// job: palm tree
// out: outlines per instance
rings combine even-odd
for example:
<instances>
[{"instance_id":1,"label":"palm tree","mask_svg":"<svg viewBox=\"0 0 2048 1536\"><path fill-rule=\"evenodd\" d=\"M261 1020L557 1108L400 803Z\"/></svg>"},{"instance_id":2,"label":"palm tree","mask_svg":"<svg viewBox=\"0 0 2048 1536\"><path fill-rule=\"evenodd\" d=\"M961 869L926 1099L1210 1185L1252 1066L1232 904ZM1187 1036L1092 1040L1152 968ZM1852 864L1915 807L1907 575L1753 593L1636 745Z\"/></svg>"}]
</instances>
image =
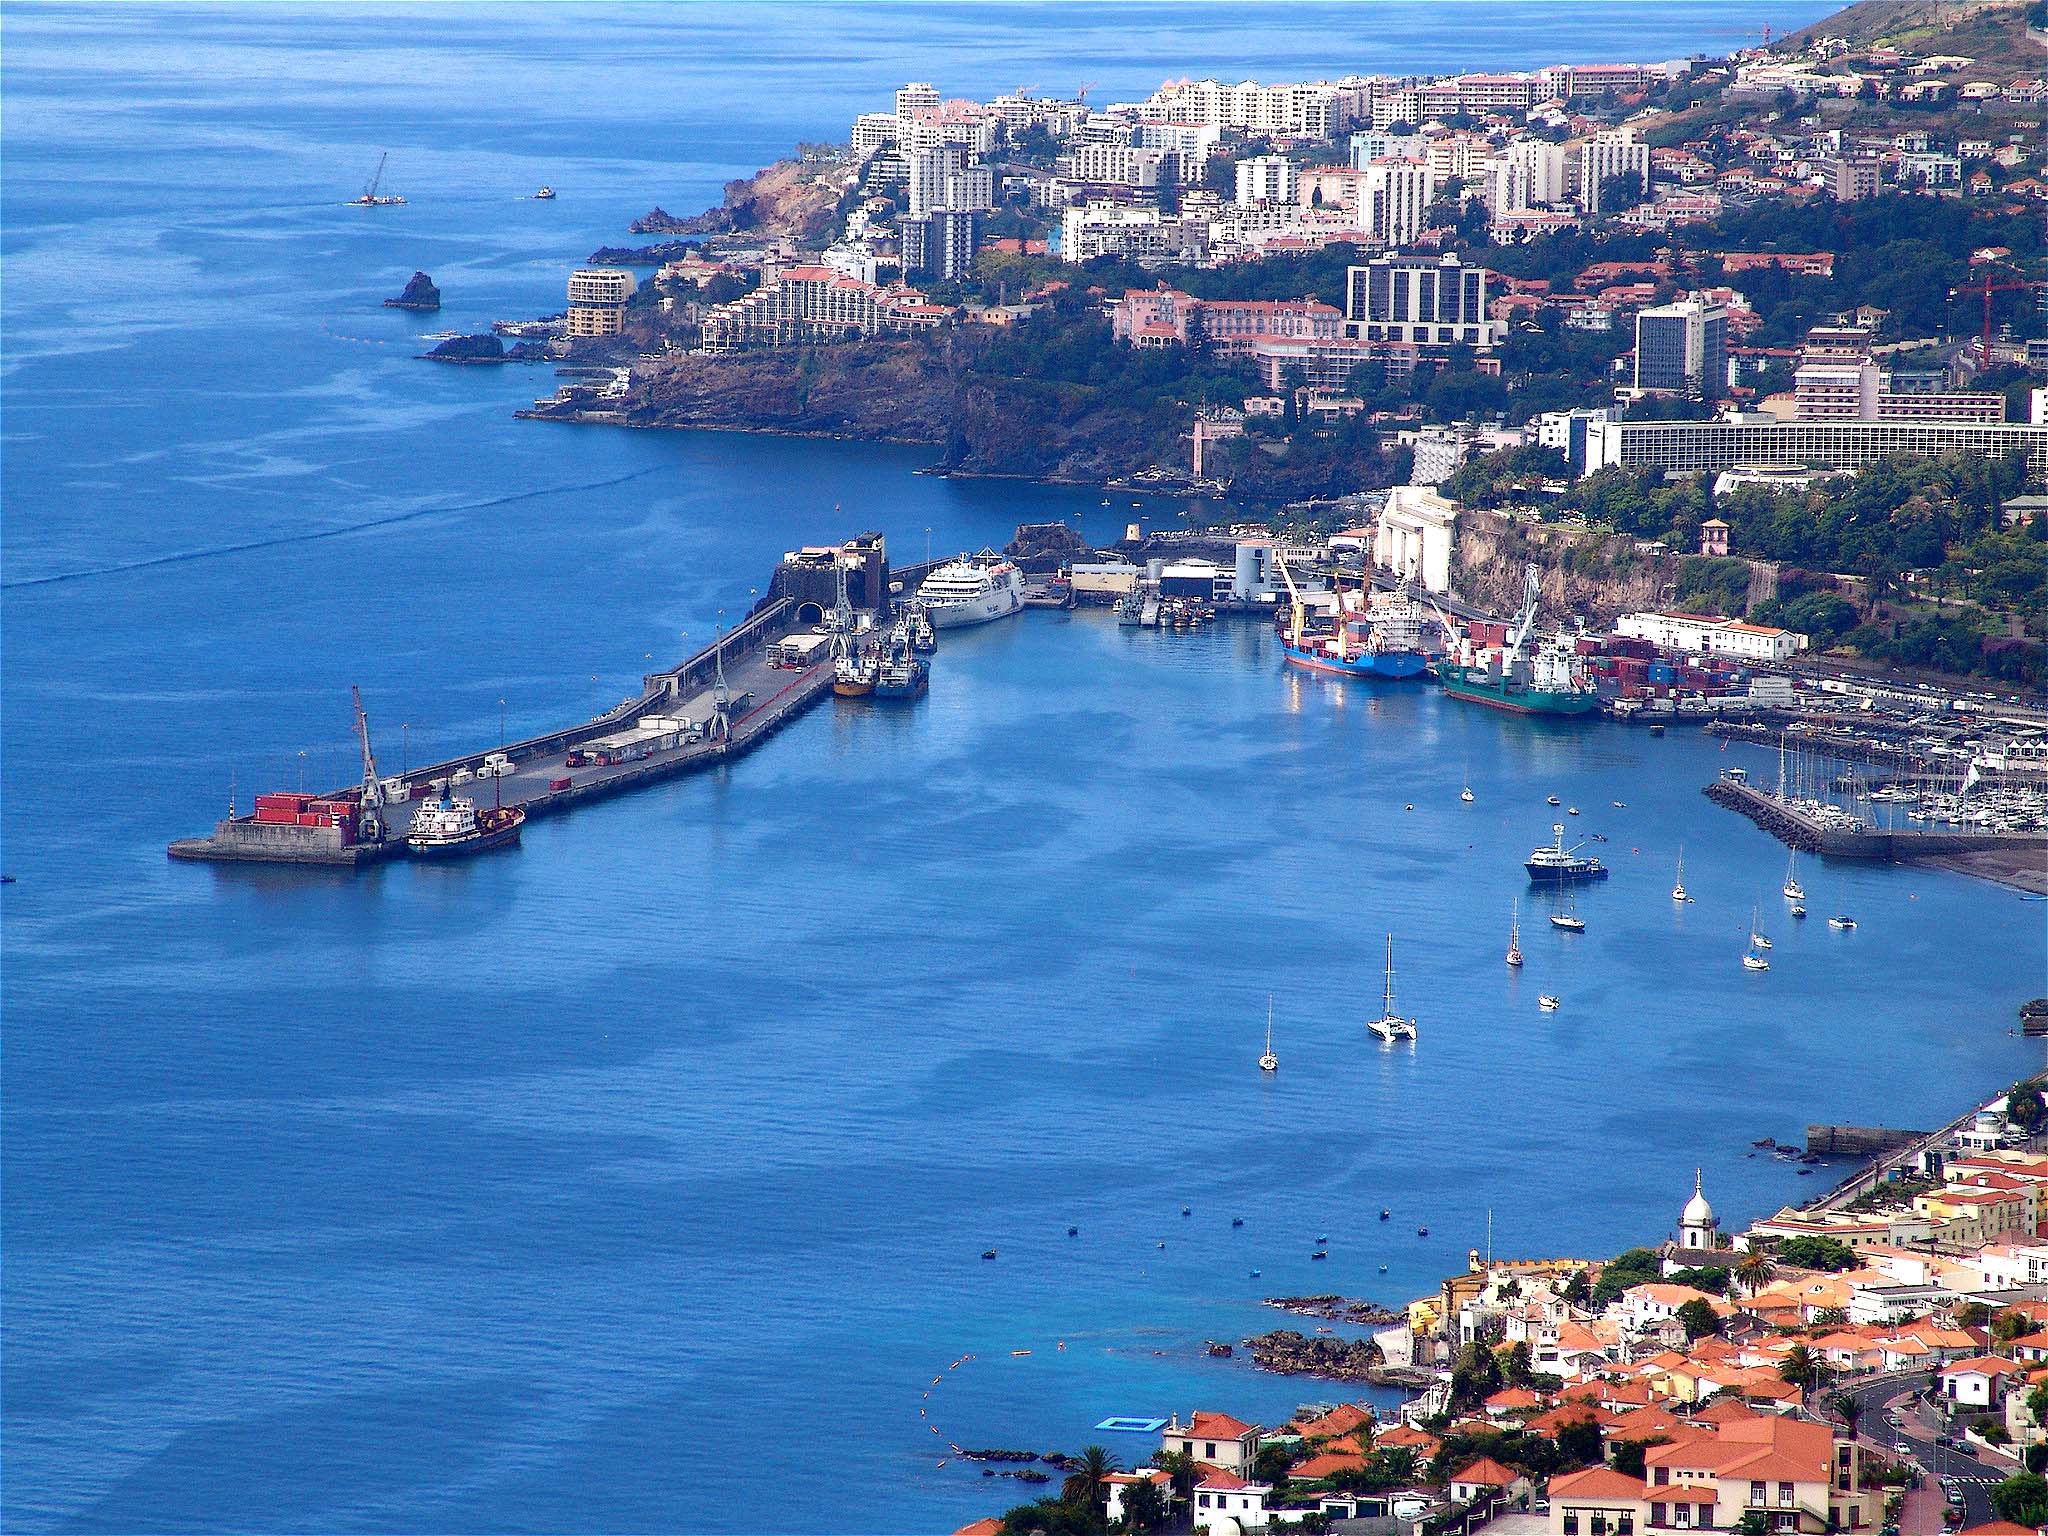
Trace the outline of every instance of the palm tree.
<instances>
[{"instance_id":1,"label":"palm tree","mask_svg":"<svg viewBox=\"0 0 2048 1536\"><path fill-rule=\"evenodd\" d=\"M1805 1388L1811 1385L1816 1368L1816 1359L1805 1344L1795 1344L1787 1353L1780 1367L1780 1376L1785 1382Z\"/></svg>"},{"instance_id":2,"label":"palm tree","mask_svg":"<svg viewBox=\"0 0 2048 1536\"><path fill-rule=\"evenodd\" d=\"M1129 1530L1135 1533L1145 1533L1164 1523L1167 1515L1166 1501L1157 1484L1149 1481L1133 1483L1125 1489L1123 1501L1124 1521Z\"/></svg>"},{"instance_id":3,"label":"palm tree","mask_svg":"<svg viewBox=\"0 0 2048 1536\"><path fill-rule=\"evenodd\" d=\"M1837 1392L1828 1399L1827 1408L1843 1422L1849 1440L1853 1441L1857 1438L1858 1425L1864 1411L1864 1405L1852 1394Z\"/></svg>"},{"instance_id":4,"label":"palm tree","mask_svg":"<svg viewBox=\"0 0 2048 1536\"><path fill-rule=\"evenodd\" d=\"M1063 1484L1062 1498L1071 1503L1084 1503L1091 1510L1100 1510L1106 1501L1108 1475L1121 1470L1120 1462L1100 1444L1085 1446L1075 1467Z\"/></svg>"},{"instance_id":5,"label":"palm tree","mask_svg":"<svg viewBox=\"0 0 2048 1536\"><path fill-rule=\"evenodd\" d=\"M1775 1265L1768 1252L1752 1247L1734 1266L1734 1276L1739 1285L1753 1297L1776 1277Z\"/></svg>"}]
</instances>

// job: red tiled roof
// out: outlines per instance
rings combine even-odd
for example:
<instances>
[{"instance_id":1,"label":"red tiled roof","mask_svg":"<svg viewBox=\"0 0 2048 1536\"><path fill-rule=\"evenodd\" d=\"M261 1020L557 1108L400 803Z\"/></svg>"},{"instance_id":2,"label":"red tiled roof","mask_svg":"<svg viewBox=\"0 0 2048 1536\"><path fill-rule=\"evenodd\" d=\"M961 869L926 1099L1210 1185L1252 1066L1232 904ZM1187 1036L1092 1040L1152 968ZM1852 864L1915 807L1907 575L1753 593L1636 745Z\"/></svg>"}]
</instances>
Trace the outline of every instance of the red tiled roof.
<instances>
[{"instance_id":1,"label":"red tiled roof","mask_svg":"<svg viewBox=\"0 0 2048 1536\"><path fill-rule=\"evenodd\" d=\"M1207 1439L1237 1439L1253 1431L1255 1427L1226 1414L1198 1411L1192 1414L1186 1433L1190 1438Z\"/></svg>"},{"instance_id":2,"label":"red tiled roof","mask_svg":"<svg viewBox=\"0 0 2048 1536\"><path fill-rule=\"evenodd\" d=\"M1549 1485L1549 1496L1554 1509L1559 1499L1570 1497L1603 1500L1644 1499L1648 1494L1643 1480L1630 1477L1605 1466L1598 1466L1552 1478Z\"/></svg>"},{"instance_id":3,"label":"red tiled roof","mask_svg":"<svg viewBox=\"0 0 2048 1536\"><path fill-rule=\"evenodd\" d=\"M1452 1475L1451 1481L1455 1483L1469 1483L1500 1487L1509 1487L1519 1480L1520 1475L1491 1458L1482 1456Z\"/></svg>"}]
</instances>

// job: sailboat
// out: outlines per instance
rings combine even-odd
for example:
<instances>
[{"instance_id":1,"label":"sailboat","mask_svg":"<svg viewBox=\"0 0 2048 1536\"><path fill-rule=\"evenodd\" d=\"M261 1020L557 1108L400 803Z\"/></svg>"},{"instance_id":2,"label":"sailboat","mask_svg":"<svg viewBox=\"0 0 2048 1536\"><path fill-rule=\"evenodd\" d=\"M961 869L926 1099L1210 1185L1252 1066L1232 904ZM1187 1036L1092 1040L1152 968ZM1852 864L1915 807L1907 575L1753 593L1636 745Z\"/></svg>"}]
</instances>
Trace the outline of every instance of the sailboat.
<instances>
[{"instance_id":1,"label":"sailboat","mask_svg":"<svg viewBox=\"0 0 2048 1536\"><path fill-rule=\"evenodd\" d=\"M1685 890L1683 879L1683 847L1681 843L1678 855L1677 868L1675 882L1671 892L1671 898L1674 902L1686 903L1692 900Z\"/></svg>"},{"instance_id":2,"label":"sailboat","mask_svg":"<svg viewBox=\"0 0 2048 1536\"><path fill-rule=\"evenodd\" d=\"M1523 956L1519 944L1519 916L1517 903L1514 915L1511 921L1511 930L1510 941L1505 958L1507 966L1519 968L1523 963Z\"/></svg>"},{"instance_id":3,"label":"sailboat","mask_svg":"<svg viewBox=\"0 0 2048 1536\"><path fill-rule=\"evenodd\" d=\"M1416 1020L1399 1017L1394 1011L1392 936L1389 932L1387 939L1383 1016L1369 1023L1368 1029L1388 1044L1401 1040L1414 1041L1418 1038Z\"/></svg>"},{"instance_id":4,"label":"sailboat","mask_svg":"<svg viewBox=\"0 0 2048 1536\"><path fill-rule=\"evenodd\" d=\"M1549 920L1554 927L1570 932L1585 932L1586 924L1576 914L1569 903L1569 899L1565 911L1551 913Z\"/></svg>"},{"instance_id":5,"label":"sailboat","mask_svg":"<svg viewBox=\"0 0 2048 1536\"><path fill-rule=\"evenodd\" d=\"M1474 803L1475 797L1469 782L1469 764L1464 777L1464 783L1459 796L1461 802L1468 804Z\"/></svg>"},{"instance_id":6,"label":"sailboat","mask_svg":"<svg viewBox=\"0 0 2048 1536\"><path fill-rule=\"evenodd\" d=\"M1743 967L1755 973L1769 970L1769 961L1760 951L1768 946L1768 941L1762 939L1759 931L1758 910L1753 908L1753 913L1749 946L1742 959Z\"/></svg>"},{"instance_id":7,"label":"sailboat","mask_svg":"<svg viewBox=\"0 0 2048 1536\"><path fill-rule=\"evenodd\" d=\"M1782 889L1783 897L1795 902L1803 899L1805 892L1796 877L1796 848L1789 853L1787 873Z\"/></svg>"},{"instance_id":8,"label":"sailboat","mask_svg":"<svg viewBox=\"0 0 2048 1536\"><path fill-rule=\"evenodd\" d=\"M1750 943L1753 948L1760 951L1768 951L1773 947L1770 939L1761 930L1759 921L1760 907L1753 907L1752 924L1750 934Z\"/></svg>"},{"instance_id":9,"label":"sailboat","mask_svg":"<svg viewBox=\"0 0 2048 1536\"><path fill-rule=\"evenodd\" d=\"M1266 1047L1258 1062L1259 1069L1264 1073L1271 1074L1277 1072L1278 1059L1273 1050L1272 1035L1273 1000L1269 993Z\"/></svg>"}]
</instances>

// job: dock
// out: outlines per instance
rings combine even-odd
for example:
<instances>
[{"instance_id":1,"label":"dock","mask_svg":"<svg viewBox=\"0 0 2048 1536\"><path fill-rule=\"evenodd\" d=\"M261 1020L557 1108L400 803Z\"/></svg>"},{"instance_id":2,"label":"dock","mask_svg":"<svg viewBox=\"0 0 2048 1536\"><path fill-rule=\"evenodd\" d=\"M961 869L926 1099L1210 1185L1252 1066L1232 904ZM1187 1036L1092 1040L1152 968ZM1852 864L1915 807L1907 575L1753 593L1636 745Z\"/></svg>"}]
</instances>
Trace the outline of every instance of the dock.
<instances>
[{"instance_id":1,"label":"dock","mask_svg":"<svg viewBox=\"0 0 2048 1536\"><path fill-rule=\"evenodd\" d=\"M816 560L807 566L789 555L775 573L766 598L738 625L668 669L643 676L641 694L588 721L414 769L400 779L380 779L382 835L357 838L354 825L271 824L231 810L210 836L174 840L166 850L172 859L224 863L285 864L360 869L404 854L414 808L441 786L479 801L524 808L529 822L582 805L731 762L761 745L832 693L833 656L817 635L834 602L829 586L820 593ZM805 557L855 555L868 560L864 581L856 581L860 610L880 620L937 562L924 562L890 575L877 534L798 554ZM361 807L365 784L315 798ZM368 784L372 767L367 722L360 719ZM510 763L503 773L480 772L499 754Z\"/></svg>"},{"instance_id":2,"label":"dock","mask_svg":"<svg viewBox=\"0 0 2048 1536\"><path fill-rule=\"evenodd\" d=\"M1709 799L1744 816L1792 848L1829 857L1897 861L1989 853L2040 858L2048 854L2048 837L2026 832L1896 830L1872 827L1855 828L1822 822L1802 810L1748 784L1725 777L1702 789Z\"/></svg>"}]
</instances>

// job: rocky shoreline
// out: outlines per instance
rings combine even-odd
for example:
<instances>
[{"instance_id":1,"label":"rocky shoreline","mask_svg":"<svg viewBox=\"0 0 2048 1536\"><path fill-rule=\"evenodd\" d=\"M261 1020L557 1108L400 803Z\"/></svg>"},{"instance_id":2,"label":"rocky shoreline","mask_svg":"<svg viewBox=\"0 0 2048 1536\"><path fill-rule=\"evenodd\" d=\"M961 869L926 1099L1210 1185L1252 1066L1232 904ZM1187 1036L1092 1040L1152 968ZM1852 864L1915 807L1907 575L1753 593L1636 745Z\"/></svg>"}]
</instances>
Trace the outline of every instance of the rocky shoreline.
<instances>
[{"instance_id":1,"label":"rocky shoreline","mask_svg":"<svg viewBox=\"0 0 2048 1536\"><path fill-rule=\"evenodd\" d=\"M1306 1375L1338 1381L1378 1383L1384 1358L1378 1346L1371 1341L1333 1337L1311 1337L1294 1330L1275 1330L1243 1340L1242 1347L1249 1352L1255 1368L1274 1374Z\"/></svg>"},{"instance_id":2,"label":"rocky shoreline","mask_svg":"<svg viewBox=\"0 0 2048 1536\"><path fill-rule=\"evenodd\" d=\"M1362 1326L1380 1326L1402 1322L1403 1315L1378 1304L1331 1294L1267 1298L1263 1304L1296 1315Z\"/></svg>"}]
</instances>

